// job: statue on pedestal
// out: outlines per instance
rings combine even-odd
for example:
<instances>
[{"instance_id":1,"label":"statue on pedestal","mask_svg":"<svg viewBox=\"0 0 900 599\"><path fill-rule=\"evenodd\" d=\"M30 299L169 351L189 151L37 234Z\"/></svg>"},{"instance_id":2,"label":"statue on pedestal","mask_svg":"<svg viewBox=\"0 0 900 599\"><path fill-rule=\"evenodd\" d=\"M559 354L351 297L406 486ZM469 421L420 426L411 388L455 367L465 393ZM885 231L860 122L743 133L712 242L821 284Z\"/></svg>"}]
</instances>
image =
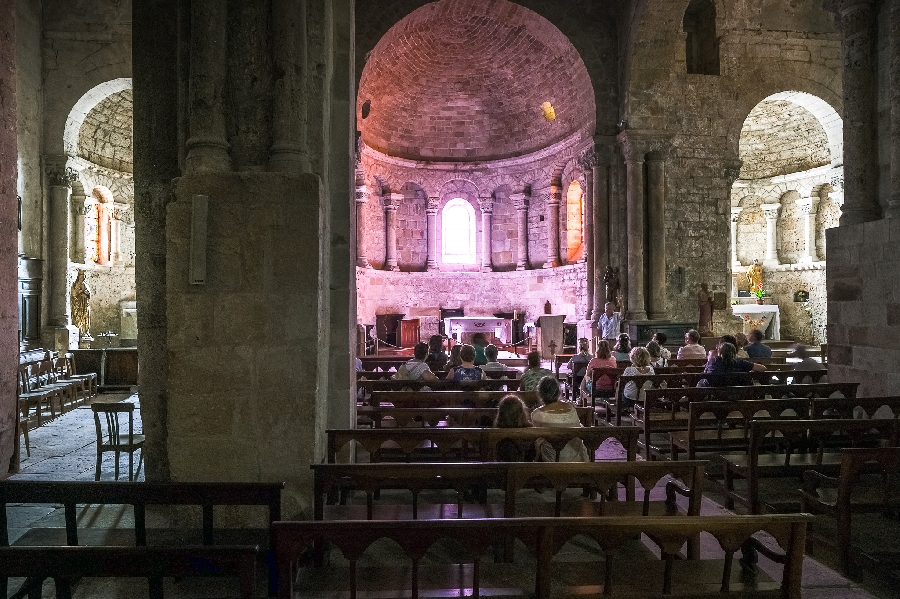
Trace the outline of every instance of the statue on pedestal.
<instances>
[{"instance_id":1,"label":"statue on pedestal","mask_svg":"<svg viewBox=\"0 0 900 599\"><path fill-rule=\"evenodd\" d=\"M617 267L607 266L604 272L604 278L606 299L606 303L612 303L619 311L624 307L617 304L620 297L620 289L619 268Z\"/></svg>"},{"instance_id":2,"label":"statue on pedestal","mask_svg":"<svg viewBox=\"0 0 900 599\"><path fill-rule=\"evenodd\" d=\"M714 306L714 299L713 295L708 288L708 284L704 282L698 292L698 305L699 309L698 330L702 336L714 336L712 326Z\"/></svg>"},{"instance_id":3,"label":"statue on pedestal","mask_svg":"<svg viewBox=\"0 0 900 599\"><path fill-rule=\"evenodd\" d=\"M750 287L751 292L756 289L760 288L762 286L763 270L757 258L748 269L747 273L747 277Z\"/></svg>"},{"instance_id":4,"label":"statue on pedestal","mask_svg":"<svg viewBox=\"0 0 900 599\"><path fill-rule=\"evenodd\" d=\"M71 288L70 300L72 324L78 328L81 340L92 340L89 332L90 326L90 305L91 291L85 280L85 272L79 269L75 280Z\"/></svg>"}]
</instances>

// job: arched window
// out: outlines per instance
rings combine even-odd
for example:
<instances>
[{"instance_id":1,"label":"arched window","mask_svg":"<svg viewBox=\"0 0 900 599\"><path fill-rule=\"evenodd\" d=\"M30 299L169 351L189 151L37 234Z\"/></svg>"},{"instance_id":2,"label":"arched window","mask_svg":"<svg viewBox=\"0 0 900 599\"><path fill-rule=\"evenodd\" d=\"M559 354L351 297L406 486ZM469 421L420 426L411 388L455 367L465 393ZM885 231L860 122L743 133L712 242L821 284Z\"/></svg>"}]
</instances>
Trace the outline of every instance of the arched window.
<instances>
[{"instance_id":1,"label":"arched window","mask_svg":"<svg viewBox=\"0 0 900 599\"><path fill-rule=\"evenodd\" d=\"M566 263L571 264L576 262L584 257L583 228L583 191L580 182L576 180L571 183L567 191L566 204L566 236L567 240Z\"/></svg>"},{"instance_id":2,"label":"arched window","mask_svg":"<svg viewBox=\"0 0 900 599\"><path fill-rule=\"evenodd\" d=\"M85 202L86 211L84 224L85 228L84 236L85 240L85 261L106 266L110 265L112 249L111 236L111 214L113 206L113 197L111 191L103 186L97 186L92 192L92 197Z\"/></svg>"},{"instance_id":3,"label":"arched window","mask_svg":"<svg viewBox=\"0 0 900 599\"><path fill-rule=\"evenodd\" d=\"M686 50L687 74L720 75L719 41L716 35L716 10L712 0L691 0L683 18L683 29L686 34Z\"/></svg>"},{"instance_id":4,"label":"arched window","mask_svg":"<svg viewBox=\"0 0 900 599\"><path fill-rule=\"evenodd\" d=\"M448 264L476 264L476 223L474 209L470 203L461 198L455 198L447 203L442 212L442 262Z\"/></svg>"}]
</instances>

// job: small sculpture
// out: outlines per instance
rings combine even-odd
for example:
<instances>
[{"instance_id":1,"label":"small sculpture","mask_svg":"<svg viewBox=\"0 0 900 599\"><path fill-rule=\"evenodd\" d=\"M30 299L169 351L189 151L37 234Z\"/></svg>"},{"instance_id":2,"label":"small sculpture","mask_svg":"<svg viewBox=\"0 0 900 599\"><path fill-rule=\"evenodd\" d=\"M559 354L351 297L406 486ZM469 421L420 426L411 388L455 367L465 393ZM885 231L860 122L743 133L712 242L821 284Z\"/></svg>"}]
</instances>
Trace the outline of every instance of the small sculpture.
<instances>
[{"instance_id":1,"label":"small sculpture","mask_svg":"<svg viewBox=\"0 0 900 599\"><path fill-rule=\"evenodd\" d=\"M711 336L713 334L712 327L714 304L714 299L708 288L708 284L703 282L698 293L698 297L699 317L698 328L701 335Z\"/></svg>"},{"instance_id":2,"label":"small sculpture","mask_svg":"<svg viewBox=\"0 0 900 599\"><path fill-rule=\"evenodd\" d=\"M91 291L85 280L85 271L79 269L75 280L71 288L71 295L70 299L72 323L77 327L82 338L90 338L90 305Z\"/></svg>"},{"instance_id":3,"label":"small sculpture","mask_svg":"<svg viewBox=\"0 0 900 599\"><path fill-rule=\"evenodd\" d=\"M763 270L757 258L748 269L747 273L747 277L751 291L762 286Z\"/></svg>"},{"instance_id":4,"label":"small sculpture","mask_svg":"<svg viewBox=\"0 0 900 599\"><path fill-rule=\"evenodd\" d=\"M620 297L620 290L619 267L606 266L603 279L605 284L606 302L611 303L620 311L622 307L617 304Z\"/></svg>"}]
</instances>

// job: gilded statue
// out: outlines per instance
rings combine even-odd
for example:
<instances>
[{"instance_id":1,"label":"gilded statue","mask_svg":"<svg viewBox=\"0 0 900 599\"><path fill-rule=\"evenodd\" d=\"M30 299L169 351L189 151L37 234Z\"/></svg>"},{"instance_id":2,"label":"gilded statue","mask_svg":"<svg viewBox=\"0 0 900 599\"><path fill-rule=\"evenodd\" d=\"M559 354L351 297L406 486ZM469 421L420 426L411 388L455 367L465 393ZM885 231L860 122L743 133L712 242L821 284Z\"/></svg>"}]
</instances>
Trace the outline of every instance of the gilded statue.
<instances>
[{"instance_id":1,"label":"gilded statue","mask_svg":"<svg viewBox=\"0 0 900 599\"><path fill-rule=\"evenodd\" d=\"M751 291L760 288L762 284L763 272L762 266L760 265L759 260L754 260L753 264L748 268L747 277Z\"/></svg>"},{"instance_id":2,"label":"gilded statue","mask_svg":"<svg viewBox=\"0 0 900 599\"><path fill-rule=\"evenodd\" d=\"M85 280L85 271L79 270L71 289L70 299L72 323L78 328L81 337L89 337L90 321L90 305L91 291Z\"/></svg>"}]
</instances>

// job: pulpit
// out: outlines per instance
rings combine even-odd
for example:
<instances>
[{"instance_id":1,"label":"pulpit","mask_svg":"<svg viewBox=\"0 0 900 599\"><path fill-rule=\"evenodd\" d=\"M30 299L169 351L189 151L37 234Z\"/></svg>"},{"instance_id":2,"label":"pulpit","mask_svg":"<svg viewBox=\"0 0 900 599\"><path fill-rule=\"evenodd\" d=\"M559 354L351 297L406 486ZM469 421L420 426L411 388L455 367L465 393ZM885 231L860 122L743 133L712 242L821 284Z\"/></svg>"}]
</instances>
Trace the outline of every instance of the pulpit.
<instances>
[{"instance_id":1,"label":"pulpit","mask_svg":"<svg viewBox=\"0 0 900 599\"><path fill-rule=\"evenodd\" d=\"M565 315L541 315L536 322L537 346L543 360L547 360L551 359L553 354L563 353L564 329L563 325L566 317Z\"/></svg>"},{"instance_id":2,"label":"pulpit","mask_svg":"<svg viewBox=\"0 0 900 599\"><path fill-rule=\"evenodd\" d=\"M420 319L417 318L413 319L402 319L400 325L400 347L407 348L413 347L420 342Z\"/></svg>"}]
</instances>

